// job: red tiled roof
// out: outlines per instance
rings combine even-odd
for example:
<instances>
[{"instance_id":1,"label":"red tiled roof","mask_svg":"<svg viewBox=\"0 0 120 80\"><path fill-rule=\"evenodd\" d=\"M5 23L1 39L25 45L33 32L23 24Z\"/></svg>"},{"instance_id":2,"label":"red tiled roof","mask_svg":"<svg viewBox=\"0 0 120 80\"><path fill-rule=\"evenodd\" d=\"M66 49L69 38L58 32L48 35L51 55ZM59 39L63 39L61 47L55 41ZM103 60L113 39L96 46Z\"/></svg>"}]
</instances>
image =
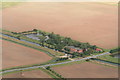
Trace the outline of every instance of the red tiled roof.
<instances>
[{"instance_id":1,"label":"red tiled roof","mask_svg":"<svg viewBox=\"0 0 120 80\"><path fill-rule=\"evenodd\" d=\"M83 52L83 50L79 50L76 52L81 53Z\"/></svg>"},{"instance_id":2,"label":"red tiled roof","mask_svg":"<svg viewBox=\"0 0 120 80\"><path fill-rule=\"evenodd\" d=\"M102 51L102 49L97 48L96 51Z\"/></svg>"},{"instance_id":3,"label":"red tiled roof","mask_svg":"<svg viewBox=\"0 0 120 80\"><path fill-rule=\"evenodd\" d=\"M74 52L77 52L77 50L72 48L70 50Z\"/></svg>"}]
</instances>

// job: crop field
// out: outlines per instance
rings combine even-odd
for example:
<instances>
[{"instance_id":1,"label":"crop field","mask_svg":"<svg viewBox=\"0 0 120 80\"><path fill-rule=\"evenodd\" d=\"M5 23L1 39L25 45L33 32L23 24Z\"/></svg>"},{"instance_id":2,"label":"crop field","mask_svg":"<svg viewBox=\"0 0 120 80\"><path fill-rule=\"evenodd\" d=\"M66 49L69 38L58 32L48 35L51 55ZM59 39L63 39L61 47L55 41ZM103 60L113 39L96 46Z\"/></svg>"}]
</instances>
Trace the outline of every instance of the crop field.
<instances>
[{"instance_id":1,"label":"crop field","mask_svg":"<svg viewBox=\"0 0 120 80\"><path fill-rule=\"evenodd\" d=\"M118 38L117 15L117 6L109 3L98 3L86 2L68 3L46 3L42 2L38 3L33 2L31 3L27 2L29 3L23 3L16 6L4 9L3 10L3 29L9 30L12 31L18 31L18 32L22 31L26 31L31 30L35 28L38 29L48 32L54 32L63 36L67 36L72 38L73 39L83 42L89 42L92 44L94 44L103 48L109 49L112 48L117 47L118 43Z\"/></svg>"},{"instance_id":2,"label":"crop field","mask_svg":"<svg viewBox=\"0 0 120 80\"><path fill-rule=\"evenodd\" d=\"M20 66L26 65L37 64L43 63L48 61L49 60L53 59L45 53L39 51L26 47L13 43L6 41L3 40L2 43L2 64L3 62L2 68L5 69L3 68L8 68Z\"/></svg>"},{"instance_id":3,"label":"crop field","mask_svg":"<svg viewBox=\"0 0 120 80\"><path fill-rule=\"evenodd\" d=\"M30 71L22 72L13 73L5 75L3 75L3 78L51 78L49 75L44 72L40 70L34 70Z\"/></svg>"},{"instance_id":4,"label":"crop field","mask_svg":"<svg viewBox=\"0 0 120 80\"><path fill-rule=\"evenodd\" d=\"M118 76L118 72L117 68L112 68L96 64L86 62L84 63L78 64L74 64L70 66L71 65L61 66L53 67L53 70L60 74L61 75L66 78L109 78L107 77L112 78L117 78Z\"/></svg>"}]
</instances>

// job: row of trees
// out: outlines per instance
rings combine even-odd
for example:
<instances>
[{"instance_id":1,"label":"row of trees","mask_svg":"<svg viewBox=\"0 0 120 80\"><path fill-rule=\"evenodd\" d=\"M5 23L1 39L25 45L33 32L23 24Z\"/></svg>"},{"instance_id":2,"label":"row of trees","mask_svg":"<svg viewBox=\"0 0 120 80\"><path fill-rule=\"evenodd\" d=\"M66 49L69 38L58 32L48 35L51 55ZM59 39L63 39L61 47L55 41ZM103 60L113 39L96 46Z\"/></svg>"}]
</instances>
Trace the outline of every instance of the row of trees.
<instances>
[{"instance_id":1,"label":"row of trees","mask_svg":"<svg viewBox=\"0 0 120 80\"><path fill-rule=\"evenodd\" d=\"M94 49L96 49L96 47L94 44L93 46L88 43L82 43L78 41L72 40L71 38L67 37L63 37L58 34L54 34L53 32L48 34L49 33L42 32L44 31L40 31L38 32L43 35L43 36L46 35L50 38L46 41L45 40L41 38L40 42L44 42L43 43L45 42L49 44L54 45L56 49L60 50L64 48L66 46L73 46L83 49L89 48ZM32 30L37 32L39 31L37 30L37 29Z\"/></svg>"},{"instance_id":2,"label":"row of trees","mask_svg":"<svg viewBox=\"0 0 120 80\"><path fill-rule=\"evenodd\" d=\"M46 43L48 43L52 45L61 45L61 47L64 46L72 46L79 47L83 49L84 48L91 48L89 47L93 48L92 47L89 43L82 43L78 41L72 40L71 38L67 37L63 37L58 34L54 34L52 31L52 33L48 33L35 29L32 30L35 31L37 33L38 32L44 36L49 36L49 40L46 41Z\"/></svg>"},{"instance_id":3,"label":"row of trees","mask_svg":"<svg viewBox=\"0 0 120 80\"><path fill-rule=\"evenodd\" d=\"M44 35L42 36L47 36L50 38L46 41L45 41L45 37L40 37L41 40L39 41L44 43L45 42L47 43L55 46L56 45L57 46L58 45L62 47L67 46L73 46L78 47L82 49L86 48L90 48L95 49L96 47L94 44L93 46L88 43L82 43L78 41L74 40L70 39L72 38L67 37L63 37L58 34L54 34L53 32L51 33L47 33L43 31L35 29L31 30L37 33L40 32L38 33ZM59 46L59 48L60 48L60 47Z\"/></svg>"},{"instance_id":4,"label":"row of trees","mask_svg":"<svg viewBox=\"0 0 120 80\"><path fill-rule=\"evenodd\" d=\"M120 51L120 47L115 49L110 50L110 53L115 53Z\"/></svg>"},{"instance_id":5,"label":"row of trees","mask_svg":"<svg viewBox=\"0 0 120 80\"><path fill-rule=\"evenodd\" d=\"M64 57L66 58L59 58L55 61L63 61L68 59L68 57Z\"/></svg>"},{"instance_id":6,"label":"row of trees","mask_svg":"<svg viewBox=\"0 0 120 80\"><path fill-rule=\"evenodd\" d=\"M49 66L45 68L60 78L60 80L67 80L61 76L61 75L57 73L53 70L52 70L50 66Z\"/></svg>"}]
</instances>

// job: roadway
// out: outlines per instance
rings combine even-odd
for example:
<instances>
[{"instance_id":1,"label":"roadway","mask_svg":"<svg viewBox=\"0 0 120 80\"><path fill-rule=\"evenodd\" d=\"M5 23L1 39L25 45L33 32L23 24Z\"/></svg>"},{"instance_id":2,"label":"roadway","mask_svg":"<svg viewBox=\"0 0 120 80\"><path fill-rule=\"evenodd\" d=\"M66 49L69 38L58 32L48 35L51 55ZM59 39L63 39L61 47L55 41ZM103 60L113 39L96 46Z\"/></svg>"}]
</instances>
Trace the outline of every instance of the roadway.
<instances>
[{"instance_id":1,"label":"roadway","mask_svg":"<svg viewBox=\"0 0 120 80\"><path fill-rule=\"evenodd\" d=\"M27 67L25 68L14 69L2 71L0 73L1 74L12 72L24 70L32 69L41 68L49 66L53 66L57 65L70 63L73 62L85 60L98 57L104 55L109 54L109 52L105 52L105 53L100 54L87 57L81 59L70 61L63 62L59 63L52 64L48 64L40 66Z\"/></svg>"}]
</instances>

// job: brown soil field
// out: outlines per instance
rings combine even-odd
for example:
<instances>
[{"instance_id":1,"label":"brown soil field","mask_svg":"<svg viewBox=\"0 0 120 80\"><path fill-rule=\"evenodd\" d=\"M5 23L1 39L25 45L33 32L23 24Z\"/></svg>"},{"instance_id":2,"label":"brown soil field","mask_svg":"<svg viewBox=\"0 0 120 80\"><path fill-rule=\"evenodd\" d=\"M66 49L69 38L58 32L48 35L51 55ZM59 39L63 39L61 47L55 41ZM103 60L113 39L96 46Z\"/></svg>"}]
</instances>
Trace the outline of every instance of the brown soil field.
<instances>
[{"instance_id":1,"label":"brown soil field","mask_svg":"<svg viewBox=\"0 0 120 80\"><path fill-rule=\"evenodd\" d=\"M26 47L13 43L6 41L3 40L2 43L2 68L4 69L5 68L9 68L13 67L26 65L37 64L46 62L51 59L53 59L45 53L35 50L31 48Z\"/></svg>"},{"instance_id":2,"label":"brown soil field","mask_svg":"<svg viewBox=\"0 0 120 80\"><path fill-rule=\"evenodd\" d=\"M63 66L55 67L53 67L53 71L54 70L58 73L62 75L63 77L68 78L117 78L118 76L118 69L108 67L101 65L91 63L85 62L86 63L76 64Z\"/></svg>"},{"instance_id":3,"label":"brown soil field","mask_svg":"<svg viewBox=\"0 0 120 80\"><path fill-rule=\"evenodd\" d=\"M34 29L34 28L49 32L54 32L63 36L67 36L73 38L71 39L77 40L83 42L89 42L100 47L108 49L112 48L117 47L118 43L118 35L117 16L118 10L116 5L109 5L110 3L107 4L107 3L84 2L79 2L73 3L75 2L70 3L66 2L57 3L53 2L48 3L40 2L34 3L36 2L27 2L29 3L25 3L9 8L3 9L3 29L5 29L13 31L18 31L18 32L22 31L26 31Z\"/></svg>"},{"instance_id":4,"label":"brown soil field","mask_svg":"<svg viewBox=\"0 0 120 80\"><path fill-rule=\"evenodd\" d=\"M13 73L1 76L4 78L52 78L44 72L40 70L33 70L31 71L21 72Z\"/></svg>"}]
</instances>

